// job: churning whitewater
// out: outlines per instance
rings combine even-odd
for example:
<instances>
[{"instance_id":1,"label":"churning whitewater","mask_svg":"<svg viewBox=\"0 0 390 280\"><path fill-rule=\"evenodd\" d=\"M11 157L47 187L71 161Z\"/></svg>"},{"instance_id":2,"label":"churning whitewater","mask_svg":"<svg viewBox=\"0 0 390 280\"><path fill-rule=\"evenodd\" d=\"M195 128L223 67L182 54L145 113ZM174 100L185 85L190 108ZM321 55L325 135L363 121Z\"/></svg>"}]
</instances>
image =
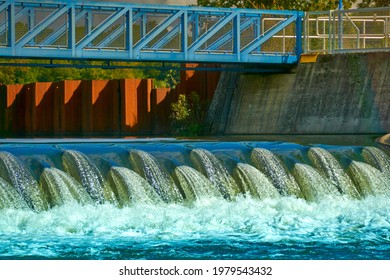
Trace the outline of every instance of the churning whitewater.
<instances>
[{"instance_id":1,"label":"churning whitewater","mask_svg":"<svg viewBox=\"0 0 390 280\"><path fill-rule=\"evenodd\" d=\"M3 144L0 149L0 258L7 259L239 259L387 259L390 246L390 157L378 147L343 146L307 146L277 142L158 142L135 142L74 144Z\"/></svg>"}]
</instances>

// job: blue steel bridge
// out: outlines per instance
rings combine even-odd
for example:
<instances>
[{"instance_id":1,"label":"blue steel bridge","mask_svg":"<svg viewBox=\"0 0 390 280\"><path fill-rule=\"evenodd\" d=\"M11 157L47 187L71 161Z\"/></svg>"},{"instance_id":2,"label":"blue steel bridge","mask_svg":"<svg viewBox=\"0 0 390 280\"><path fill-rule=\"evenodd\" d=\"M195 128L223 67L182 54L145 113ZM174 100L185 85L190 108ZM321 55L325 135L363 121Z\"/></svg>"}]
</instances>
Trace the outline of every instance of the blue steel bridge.
<instances>
[{"instance_id":1,"label":"blue steel bridge","mask_svg":"<svg viewBox=\"0 0 390 280\"><path fill-rule=\"evenodd\" d=\"M143 61L188 63L192 62L203 63L264 64L267 65L293 65L297 63L302 52L302 29L304 12L298 11L259 10L249 9L154 5L106 2L67 1L63 0L57 1L48 0L44 1L26 0L22 1L0 1L0 58L24 58L78 60Z\"/></svg>"}]
</instances>

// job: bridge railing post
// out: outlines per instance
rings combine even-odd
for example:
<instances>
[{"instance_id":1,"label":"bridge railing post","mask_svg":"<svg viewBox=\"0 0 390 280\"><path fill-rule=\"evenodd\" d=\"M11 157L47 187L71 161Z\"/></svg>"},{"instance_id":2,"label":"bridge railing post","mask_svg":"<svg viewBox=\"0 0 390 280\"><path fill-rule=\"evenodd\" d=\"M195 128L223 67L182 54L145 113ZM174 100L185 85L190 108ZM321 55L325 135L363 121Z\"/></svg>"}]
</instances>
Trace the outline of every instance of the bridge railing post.
<instances>
[{"instance_id":1,"label":"bridge railing post","mask_svg":"<svg viewBox=\"0 0 390 280\"><path fill-rule=\"evenodd\" d=\"M240 61L241 39L240 24L241 20L240 17L240 13L237 13L233 20L233 54L236 54L237 56L237 60Z\"/></svg>"},{"instance_id":2,"label":"bridge railing post","mask_svg":"<svg viewBox=\"0 0 390 280\"><path fill-rule=\"evenodd\" d=\"M301 12L297 12L297 16L295 26L296 24L296 49L295 51L297 56L300 57L303 51L303 41L302 41L304 34L303 23L304 25L304 14Z\"/></svg>"},{"instance_id":3,"label":"bridge railing post","mask_svg":"<svg viewBox=\"0 0 390 280\"><path fill-rule=\"evenodd\" d=\"M75 9L73 5L72 5L69 10L68 13L68 20L69 24L68 31L68 48L71 49L72 53L72 55L75 55L76 47L76 30L75 13Z\"/></svg>"},{"instance_id":4,"label":"bridge railing post","mask_svg":"<svg viewBox=\"0 0 390 280\"><path fill-rule=\"evenodd\" d=\"M12 49L13 53L15 51L16 39L16 29L15 10L15 5L14 3L10 3L10 4L8 7L8 46Z\"/></svg>"},{"instance_id":5,"label":"bridge railing post","mask_svg":"<svg viewBox=\"0 0 390 280\"><path fill-rule=\"evenodd\" d=\"M184 57L187 57L188 43L188 14L186 10L181 17L180 19L181 33L181 49L184 55Z\"/></svg>"},{"instance_id":6,"label":"bridge railing post","mask_svg":"<svg viewBox=\"0 0 390 280\"><path fill-rule=\"evenodd\" d=\"M131 59L133 58L133 36L134 38L133 29L133 11L131 7L130 7L126 15L126 24L125 22L126 28L126 39L125 48L128 53L128 58Z\"/></svg>"}]
</instances>

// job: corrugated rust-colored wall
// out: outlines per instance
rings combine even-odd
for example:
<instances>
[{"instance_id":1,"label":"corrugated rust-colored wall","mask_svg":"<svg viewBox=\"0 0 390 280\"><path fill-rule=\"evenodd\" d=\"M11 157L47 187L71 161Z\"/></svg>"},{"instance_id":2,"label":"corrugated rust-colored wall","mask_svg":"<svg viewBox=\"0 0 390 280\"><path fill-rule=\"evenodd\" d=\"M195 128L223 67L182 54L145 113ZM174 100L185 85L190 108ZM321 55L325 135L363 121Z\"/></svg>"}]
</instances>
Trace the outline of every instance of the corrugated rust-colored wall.
<instances>
[{"instance_id":1,"label":"corrugated rust-colored wall","mask_svg":"<svg viewBox=\"0 0 390 280\"><path fill-rule=\"evenodd\" d=\"M207 101L211 101L213 97L215 90L219 80L220 75L220 71L214 71L196 70L201 66L197 64L186 64L185 66L189 68L193 68L193 70L186 70L181 72L180 87L179 94L188 94L194 91L198 94L202 100ZM217 65L211 65L210 63L209 67L217 67Z\"/></svg>"},{"instance_id":2,"label":"corrugated rust-colored wall","mask_svg":"<svg viewBox=\"0 0 390 280\"><path fill-rule=\"evenodd\" d=\"M73 136L92 136L97 135L118 136L124 134L148 134L152 133L150 96L152 91L152 80L145 80L136 79L132 80L103 80L83 81L39 82L26 85L12 85L2 86L0 91L1 97L1 134L7 136L44 136L53 135L62 136L66 135Z\"/></svg>"},{"instance_id":3,"label":"corrugated rust-colored wall","mask_svg":"<svg viewBox=\"0 0 390 280\"><path fill-rule=\"evenodd\" d=\"M121 116L120 114L121 122L121 127L120 127L122 134L148 134L153 133L152 129L151 108L150 100L153 87L153 83L152 79L125 79L120 81L120 96Z\"/></svg>"},{"instance_id":4,"label":"corrugated rust-colored wall","mask_svg":"<svg viewBox=\"0 0 390 280\"><path fill-rule=\"evenodd\" d=\"M155 135L170 134L170 109L171 103L177 101L177 94L187 94L195 90L204 99L211 99L218 81L219 73L202 71L183 71L181 75L181 82L176 89L165 88L159 89L154 88L152 79L93 80L89 81L38 82L25 85L12 85L0 86L0 136L12 137L67 136L98 136Z\"/></svg>"},{"instance_id":5,"label":"corrugated rust-colored wall","mask_svg":"<svg viewBox=\"0 0 390 280\"><path fill-rule=\"evenodd\" d=\"M170 121L169 117L171 112L170 105L177 100L177 91L173 89L167 88L152 89L151 99L152 125L152 129L155 134L164 134L170 131Z\"/></svg>"},{"instance_id":6,"label":"corrugated rust-colored wall","mask_svg":"<svg viewBox=\"0 0 390 280\"><path fill-rule=\"evenodd\" d=\"M64 105L63 108L60 106L58 107L62 109L61 112L61 133L63 134L68 133L66 134L74 135L82 132L82 81L63 81L58 83L57 83L55 88L56 94L60 95Z\"/></svg>"},{"instance_id":7,"label":"corrugated rust-colored wall","mask_svg":"<svg viewBox=\"0 0 390 280\"><path fill-rule=\"evenodd\" d=\"M25 123L26 107L26 99L24 91L24 85L10 85L6 86L2 86L0 89L0 103L1 113L0 130L4 133L16 135L21 135L25 133L26 127Z\"/></svg>"},{"instance_id":8,"label":"corrugated rust-colored wall","mask_svg":"<svg viewBox=\"0 0 390 280\"><path fill-rule=\"evenodd\" d=\"M119 96L119 82L115 80L96 80L92 81L86 81L82 83L83 105L82 111L83 127L83 134L112 134L114 135L119 133L120 123L119 113L120 109Z\"/></svg>"},{"instance_id":9,"label":"corrugated rust-colored wall","mask_svg":"<svg viewBox=\"0 0 390 280\"><path fill-rule=\"evenodd\" d=\"M26 134L43 134L49 131L53 131L54 133L58 133L59 122L59 117L58 102L55 102L55 99L59 97L54 94L54 87L53 83L47 82L43 83L39 82L26 86L25 90L26 104L26 114L25 118L26 126Z\"/></svg>"}]
</instances>

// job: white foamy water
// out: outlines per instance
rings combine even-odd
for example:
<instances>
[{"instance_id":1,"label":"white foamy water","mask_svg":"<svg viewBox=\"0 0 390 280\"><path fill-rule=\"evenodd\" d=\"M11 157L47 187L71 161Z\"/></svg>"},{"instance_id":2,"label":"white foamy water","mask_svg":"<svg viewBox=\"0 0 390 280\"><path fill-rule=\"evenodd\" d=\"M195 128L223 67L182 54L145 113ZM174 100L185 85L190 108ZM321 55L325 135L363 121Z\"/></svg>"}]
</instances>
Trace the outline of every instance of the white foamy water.
<instances>
[{"instance_id":1,"label":"white foamy water","mask_svg":"<svg viewBox=\"0 0 390 280\"><path fill-rule=\"evenodd\" d=\"M192 207L177 204L137 205L120 209L110 204L82 206L78 204L69 204L46 211L37 213L30 211L12 209L0 210L0 233L6 235L22 234L27 235L42 234L84 236L82 235L119 237L128 236L144 236L169 239L186 238L193 236L206 236L235 234L240 235L256 235L259 240L273 242L284 240L294 240L303 242L320 240L324 242L341 242L363 238L383 238L390 242L390 205L387 197L369 197L363 200L349 200L340 198L326 199L318 203L309 203L301 199L291 198L286 198L258 200L240 197L234 202L215 199L197 201ZM381 235L380 230L387 231L387 236Z\"/></svg>"}]
</instances>

